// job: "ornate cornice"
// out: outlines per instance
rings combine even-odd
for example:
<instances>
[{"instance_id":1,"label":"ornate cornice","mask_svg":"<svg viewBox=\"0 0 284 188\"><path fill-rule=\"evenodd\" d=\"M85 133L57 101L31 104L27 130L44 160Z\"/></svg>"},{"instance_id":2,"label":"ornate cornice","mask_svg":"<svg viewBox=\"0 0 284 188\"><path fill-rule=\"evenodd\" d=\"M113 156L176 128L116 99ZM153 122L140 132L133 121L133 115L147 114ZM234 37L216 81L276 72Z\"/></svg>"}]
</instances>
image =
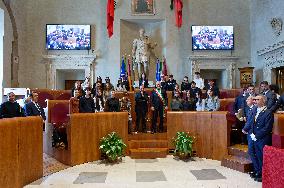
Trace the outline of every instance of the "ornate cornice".
<instances>
[{"instance_id":1,"label":"ornate cornice","mask_svg":"<svg viewBox=\"0 0 284 188\"><path fill-rule=\"evenodd\" d=\"M258 56L261 56L267 53L271 52L280 48L284 47L284 41L280 41L280 42L274 44L266 47L263 49L257 51Z\"/></svg>"},{"instance_id":2,"label":"ornate cornice","mask_svg":"<svg viewBox=\"0 0 284 188\"><path fill-rule=\"evenodd\" d=\"M190 58L188 59L193 60L227 60L231 61L230 60L234 61L239 59L239 57L235 56L212 56L196 55L192 55L188 57Z\"/></svg>"},{"instance_id":3,"label":"ornate cornice","mask_svg":"<svg viewBox=\"0 0 284 188\"><path fill-rule=\"evenodd\" d=\"M94 59L96 59L96 55L43 55L43 58L46 59L54 60L59 59L68 61L69 60L85 59L91 60L90 59L96 60Z\"/></svg>"}]
</instances>

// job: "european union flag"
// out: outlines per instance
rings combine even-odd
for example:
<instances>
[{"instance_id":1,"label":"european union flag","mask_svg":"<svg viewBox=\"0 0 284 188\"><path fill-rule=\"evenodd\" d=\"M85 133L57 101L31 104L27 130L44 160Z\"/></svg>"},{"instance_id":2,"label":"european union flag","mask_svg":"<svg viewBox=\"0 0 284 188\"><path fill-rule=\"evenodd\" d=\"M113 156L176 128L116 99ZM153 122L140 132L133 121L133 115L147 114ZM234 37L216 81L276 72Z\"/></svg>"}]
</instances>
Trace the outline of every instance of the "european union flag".
<instances>
[{"instance_id":1,"label":"european union flag","mask_svg":"<svg viewBox=\"0 0 284 188\"><path fill-rule=\"evenodd\" d=\"M156 64L156 81L161 81L160 67L160 63L159 59L157 59Z\"/></svg>"},{"instance_id":2,"label":"european union flag","mask_svg":"<svg viewBox=\"0 0 284 188\"><path fill-rule=\"evenodd\" d=\"M120 73L120 77L124 77L126 74L126 66L124 57L122 57L122 60Z\"/></svg>"}]
</instances>

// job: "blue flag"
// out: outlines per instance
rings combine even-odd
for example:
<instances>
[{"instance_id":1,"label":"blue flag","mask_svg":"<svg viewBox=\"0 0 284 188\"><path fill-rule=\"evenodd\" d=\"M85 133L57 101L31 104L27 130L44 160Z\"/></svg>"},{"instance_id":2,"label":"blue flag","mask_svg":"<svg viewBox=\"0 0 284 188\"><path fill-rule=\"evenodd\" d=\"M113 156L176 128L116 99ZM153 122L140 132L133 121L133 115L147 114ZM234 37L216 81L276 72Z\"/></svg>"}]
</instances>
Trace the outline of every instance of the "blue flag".
<instances>
[{"instance_id":1,"label":"blue flag","mask_svg":"<svg viewBox=\"0 0 284 188\"><path fill-rule=\"evenodd\" d=\"M161 81L160 67L160 63L159 59L157 59L156 64L156 81Z\"/></svg>"},{"instance_id":2,"label":"blue flag","mask_svg":"<svg viewBox=\"0 0 284 188\"><path fill-rule=\"evenodd\" d=\"M124 57L122 57L122 60L120 72L120 76L121 78L125 76L126 74L126 66Z\"/></svg>"}]
</instances>

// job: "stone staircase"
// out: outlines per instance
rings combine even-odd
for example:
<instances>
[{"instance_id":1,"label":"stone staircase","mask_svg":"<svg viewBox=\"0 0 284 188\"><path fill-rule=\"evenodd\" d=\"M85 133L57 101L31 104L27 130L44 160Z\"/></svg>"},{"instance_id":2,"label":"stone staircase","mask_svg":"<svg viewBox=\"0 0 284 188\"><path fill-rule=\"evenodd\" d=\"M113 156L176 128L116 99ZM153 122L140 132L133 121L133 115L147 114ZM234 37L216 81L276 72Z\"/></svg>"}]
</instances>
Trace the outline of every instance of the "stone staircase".
<instances>
[{"instance_id":1,"label":"stone staircase","mask_svg":"<svg viewBox=\"0 0 284 188\"><path fill-rule=\"evenodd\" d=\"M248 147L247 145L243 145L238 144L228 147L228 155L224 157L222 161L221 160L221 165L238 171L245 173L252 171L253 166L248 154Z\"/></svg>"},{"instance_id":2,"label":"stone staircase","mask_svg":"<svg viewBox=\"0 0 284 188\"><path fill-rule=\"evenodd\" d=\"M129 143L129 154L131 158L136 159L149 159L160 158L164 158L167 156L168 152L168 148L167 133L158 133L154 134L146 133L137 133L139 134L129 135L128 145Z\"/></svg>"}]
</instances>

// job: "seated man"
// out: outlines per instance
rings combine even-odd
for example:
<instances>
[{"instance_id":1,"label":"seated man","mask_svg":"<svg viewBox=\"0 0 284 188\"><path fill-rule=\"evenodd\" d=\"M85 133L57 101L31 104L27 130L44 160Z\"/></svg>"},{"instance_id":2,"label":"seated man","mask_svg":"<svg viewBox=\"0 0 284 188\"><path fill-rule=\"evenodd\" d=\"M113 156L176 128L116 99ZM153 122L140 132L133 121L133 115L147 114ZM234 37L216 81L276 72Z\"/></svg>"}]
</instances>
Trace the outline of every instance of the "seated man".
<instances>
[{"instance_id":1,"label":"seated man","mask_svg":"<svg viewBox=\"0 0 284 188\"><path fill-rule=\"evenodd\" d=\"M0 118L7 118L20 117L25 116L24 113L24 111L20 106L15 100L15 94L13 92L9 92L7 96L8 96L8 101L1 104L0 109Z\"/></svg>"},{"instance_id":2,"label":"seated man","mask_svg":"<svg viewBox=\"0 0 284 188\"><path fill-rule=\"evenodd\" d=\"M95 112L95 106L93 98L91 96L91 90L90 88L86 88L85 93L86 93L85 96L81 97L79 101L79 112L82 113L91 113Z\"/></svg>"},{"instance_id":3,"label":"seated man","mask_svg":"<svg viewBox=\"0 0 284 188\"><path fill-rule=\"evenodd\" d=\"M111 91L110 96L106 101L104 111L107 112L118 112L120 111L119 98L118 100L115 96L115 92L113 91Z\"/></svg>"},{"instance_id":4,"label":"seated man","mask_svg":"<svg viewBox=\"0 0 284 188\"><path fill-rule=\"evenodd\" d=\"M41 116L41 117L43 120L43 130L45 130L44 123L46 119L45 113L43 109L38 103L38 93L34 92L33 91L30 95L31 99L31 102L27 103L24 108L25 110L25 115L28 116Z\"/></svg>"},{"instance_id":5,"label":"seated man","mask_svg":"<svg viewBox=\"0 0 284 188\"><path fill-rule=\"evenodd\" d=\"M174 75L169 75L169 79L166 83L166 87L167 91L174 91L176 83L176 81L173 76Z\"/></svg>"}]
</instances>

